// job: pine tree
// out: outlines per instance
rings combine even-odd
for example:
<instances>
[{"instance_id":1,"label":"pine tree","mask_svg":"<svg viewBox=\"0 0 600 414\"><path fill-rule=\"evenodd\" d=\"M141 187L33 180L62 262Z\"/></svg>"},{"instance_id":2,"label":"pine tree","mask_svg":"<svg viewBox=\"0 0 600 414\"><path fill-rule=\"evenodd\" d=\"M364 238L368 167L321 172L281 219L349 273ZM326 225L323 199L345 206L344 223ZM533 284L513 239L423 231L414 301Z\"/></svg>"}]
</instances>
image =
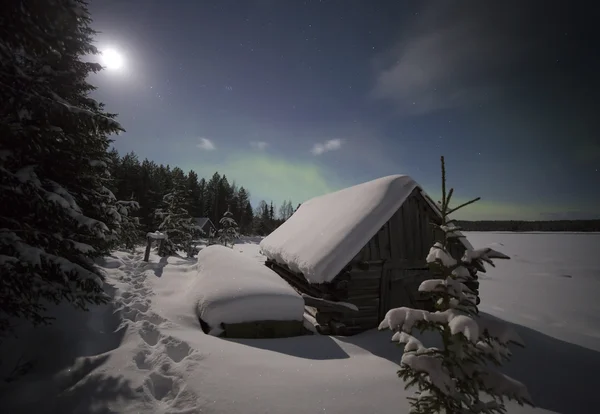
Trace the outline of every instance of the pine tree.
<instances>
[{"instance_id":1,"label":"pine tree","mask_svg":"<svg viewBox=\"0 0 600 414\"><path fill-rule=\"evenodd\" d=\"M523 344L517 333L501 323L479 317L475 293L466 285L473 280L471 267L483 267L483 262L493 265L493 258L509 259L503 254L488 248L479 250L466 250L462 256L454 258L452 245L463 237L454 221L449 219L450 214L479 200L475 199L453 208L448 207L454 190L446 192L446 180L444 159L442 156L442 180L441 225L437 225L439 238L431 248L427 260L431 270L439 278L423 282L418 290L432 294L437 311L433 312L402 307L388 311L379 328L397 331L391 339L405 345L398 375L407 383L406 387L416 386L418 390L416 397L410 398L411 412L416 414L443 413L505 413L504 398L514 400L520 404L533 404L525 386L495 370L492 365L499 366L511 356L508 347L510 343ZM412 335L413 329L434 331L440 334L443 348L428 348Z\"/></svg>"},{"instance_id":2,"label":"pine tree","mask_svg":"<svg viewBox=\"0 0 600 414\"><path fill-rule=\"evenodd\" d=\"M232 248L236 239L238 238L237 225L236 221L233 219L233 215L228 208L219 222L221 229L219 229L219 243L226 246L230 244Z\"/></svg>"},{"instance_id":3,"label":"pine tree","mask_svg":"<svg viewBox=\"0 0 600 414\"><path fill-rule=\"evenodd\" d=\"M49 0L45 2L26 2L19 0L5 0L2 6L3 22L0 26L0 172L1 199L0 214L0 335L11 330L9 323L10 318L22 318L37 324L51 321L45 313L45 303L66 301L83 310L91 303L105 303L109 298L103 293L103 275L94 264L94 259L107 254L116 241L119 221L115 197L109 189L109 136L121 130L113 115L105 112L102 104L89 97L94 87L87 83L88 74L101 70L100 64L81 61L82 56L98 53L91 41L95 32L89 27L91 20L84 2L75 0Z\"/></svg>"},{"instance_id":4,"label":"pine tree","mask_svg":"<svg viewBox=\"0 0 600 414\"><path fill-rule=\"evenodd\" d=\"M175 255L178 249L185 251L188 256L193 255L191 243L194 237L195 228L195 224L185 207L187 198L184 183L181 182L176 184L172 191L166 194L163 198L162 208L156 210L155 215L160 222L157 229L161 232L166 233L167 237L163 244L162 254L167 255Z\"/></svg>"}]
</instances>

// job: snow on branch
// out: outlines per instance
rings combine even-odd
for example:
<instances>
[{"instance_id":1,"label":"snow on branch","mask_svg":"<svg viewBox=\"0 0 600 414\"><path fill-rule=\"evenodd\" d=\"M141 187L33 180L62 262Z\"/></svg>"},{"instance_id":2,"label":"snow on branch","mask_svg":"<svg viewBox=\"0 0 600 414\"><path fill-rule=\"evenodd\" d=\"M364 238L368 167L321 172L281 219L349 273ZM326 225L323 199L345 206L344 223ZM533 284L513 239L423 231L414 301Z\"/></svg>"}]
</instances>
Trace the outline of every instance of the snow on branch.
<instances>
[{"instance_id":1,"label":"snow on branch","mask_svg":"<svg viewBox=\"0 0 600 414\"><path fill-rule=\"evenodd\" d=\"M470 263L475 260L482 260L495 267L495 265L491 259L510 259L510 257L500 252L490 248L482 248L484 249L471 250L467 249L462 257L461 262L466 263Z\"/></svg>"},{"instance_id":2,"label":"snow on branch","mask_svg":"<svg viewBox=\"0 0 600 414\"><path fill-rule=\"evenodd\" d=\"M147 238L150 238L154 240L159 240L168 239L168 237L166 233L162 233L162 232L157 231L155 232L148 232L146 235Z\"/></svg>"},{"instance_id":3,"label":"snow on branch","mask_svg":"<svg viewBox=\"0 0 600 414\"><path fill-rule=\"evenodd\" d=\"M401 363L411 368L413 371L427 374L432 385L438 389L443 393L447 395L452 395L456 392L455 383L452 377L446 367L444 367L443 361L438 355L432 354L418 354L414 352L409 352L404 354L401 360Z\"/></svg>"},{"instance_id":4,"label":"snow on branch","mask_svg":"<svg viewBox=\"0 0 600 414\"><path fill-rule=\"evenodd\" d=\"M389 329L393 331L402 331L410 334L414 326L421 322L428 322L436 324L445 324L449 326L452 335L461 334L468 340L475 343L479 337L479 328L476 321L471 317L460 313L453 309L449 309L442 312L431 312L403 307L389 310L380 324L378 328L380 330Z\"/></svg>"},{"instance_id":5,"label":"snow on branch","mask_svg":"<svg viewBox=\"0 0 600 414\"><path fill-rule=\"evenodd\" d=\"M525 385L522 383L494 369L486 367L478 373L486 392L491 394L509 398L521 403L527 403L532 405L532 399Z\"/></svg>"},{"instance_id":6,"label":"snow on branch","mask_svg":"<svg viewBox=\"0 0 600 414\"><path fill-rule=\"evenodd\" d=\"M456 259L454 259L440 242L436 242L430 249L426 259L427 263L439 263L446 267L454 267L457 263Z\"/></svg>"}]
</instances>

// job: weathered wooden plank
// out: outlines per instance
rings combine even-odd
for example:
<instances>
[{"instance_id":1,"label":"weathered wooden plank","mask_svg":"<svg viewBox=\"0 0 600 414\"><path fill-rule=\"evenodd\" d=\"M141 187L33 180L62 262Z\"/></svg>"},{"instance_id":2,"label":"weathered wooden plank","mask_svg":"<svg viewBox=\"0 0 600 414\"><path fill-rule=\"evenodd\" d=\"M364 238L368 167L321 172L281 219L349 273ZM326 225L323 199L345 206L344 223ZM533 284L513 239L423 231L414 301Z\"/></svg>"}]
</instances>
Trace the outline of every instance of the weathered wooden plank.
<instances>
[{"instance_id":1,"label":"weathered wooden plank","mask_svg":"<svg viewBox=\"0 0 600 414\"><path fill-rule=\"evenodd\" d=\"M407 227L409 238L408 244L409 249L409 253L411 260L417 257L416 246L416 239L417 235L415 227L416 222L415 221L416 219L414 205L414 197L410 197L406 204L407 210Z\"/></svg>"},{"instance_id":2,"label":"weathered wooden plank","mask_svg":"<svg viewBox=\"0 0 600 414\"><path fill-rule=\"evenodd\" d=\"M381 269L371 274L373 275L368 275L371 277L365 277L364 278L365 274L356 273L352 275L351 280L348 285L348 290L356 290L365 287L373 286L377 286L382 273L383 269Z\"/></svg>"},{"instance_id":3,"label":"weathered wooden plank","mask_svg":"<svg viewBox=\"0 0 600 414\"><path fill-rule=\"evenodd\" d=\"M357 309L353 309L351 304L350 306L346 303L337 303L332 301L328 301L323 299L304 294L301 294L302 298L304 299L305 305L310 306L316 308L321 312L353 313L357 313Z\"/></svg>"},{"instance_id":4,"label":"weathered wooden plank","mask_svg":"<svg viewBox=\"0 0 600 414\"><path fill-rule=\"evenodd\" d=\"M309 284L303 276L294 273L277 263L273 262L267 262L266 265L274 271L295 289L303 293L318 297L322 295L323 293L322 289L319 288L319 285L315 285Z\"/></svg>"},{"instance_id":5,"label":"weathered wooden plank","mask_svg":"<svg viewBox=\"0 0 600 414\"><path fill-rule=\"evenodd\" d=\"M310 306L305 306L305 312L309 314L310 316L315 317L318 312L318 309Z\"/></svg>"},{"instance_id":6,"label":"weathered wooden plank","mask_svg":"<svg viewBox=\"0 0 600 414\"><path fill-rule=\"evenodd\" d=\"M405 217L404 218L405 212L405 204L399 210L395 219L396 223L395 225L398 230L399 234L399 255L398 257L406 260L410 258L407 254L406 246L408 238L408 236L406 233L406 227L404 223Z\"/></svg>"},{"instance_id":7,"label":"weathered wooden plank","mask_svg":"<svg viewBox=\"0 0 600 414\"><path fill-rule=\"evenodd\" d=\"M376 235L371 238L369 242L370 256L370 260L380 260L379 254L379 250L377 244L377 235Z\"/></svg>"},{"instance_id":8,"label":"weathered wooden plank","mask_svg":"<svg viewBox=\"0 0 600 414\"><path fill-rule=\"evenodd\" d=\"M369 268L366 270L362 270L358 268L354 268L351 270L349 275L352 282L359 280L371 280L380 278L381 270L383 267L383 263L379 263L372 266L368 264ZM362 266L368 266L366 264Z\"/></svg>"},{"instance_id":9,"label":"weathered wooden plank","mask_svg":"<svg viewBox=\"0 0 600 414\"><path fill-rule=\"evenodd\" d=\"M376 327L379 323L380 321L377 316L371 316L367 317L353 318L348 318L341 320L344 323L349 327L356 325L375 324Z\"/></svg>"},{"instance_id":10,"label":"weathered wooden plank","mask_svg":"<svg viewBox=\"0 0 600 414\"><path fill-rule=\"evenodd\" d=\"M380 319L377 314L373 314L368 316L357 318L347 318L339 319L348 326L361 325L365 324L366 323L376 323L380 322Z\"/></svg>"},{"instance_id":11,"label":"weathered wooden plank","mask_svg":"<svg viewBox=\"0 0 600 414\"><path fill-rule=\"evenodd\" d=\"M405 286L404 271L398 270L394 270L390 278L391 279L390 296L389 300L388 309L405 306L410 306L411 300L410 296L407 293Z\"/></svg>"},{"instance_id":12,"label":"weathered wooden plank","mask_svg":"<svg viewBox=\"0 0 600 414\"><path fill-rule=\"evenodd\" d=\"M389 249L389 245L388 226L387 221L378 233L378 242L380 253L380 258L384 260L389 260L391 257Z\"/></svg>"},{"instance_id":13,"label":"weathered wooden plank","mask_svg":"<svg viewBox=\"0 0 600 414\"><path fill-rule=\"evenodd\" d=\"M344 322L348 325L359 324L365 322L363 321L372 320L379 320L379 317L378 312L369 312L368 314L357 316L346 316L339 320L345 321Z\"/></svg>"},{"instance_id":14,"label":"weathered wooden plank","mask_svg":"<svg viewBox=\"0 0 600 414\"><path fill-rule=\"evenodd\" d=\"M369 314L373 314L374 316L378 316L379 312L379 305L375 305L377 306L372 306L360 307L358 312L355 314L362 316L368 316ZM343 317L359 317L357 316L353 316L343 315Z\"/></svg>"},{"instance_id":15,"label":"weathered wooden plank","mask_svg":"<svg viewBox=\"0 0 600 414\"><path fill-rule=\"evenodd\" d=\"M415 198L414 194L410 196L408 201L409 225L411 253L411 257L413 260L419 257L419 236L420 236L418 228L418 207Z\"/></svg>"},{"instance_id":16,"label":"weathered wooden plank","mask_svg":"<svg viewBox=\"0 0 600 414\"><path fill-rule=\"evenodd\" d=\"M374 294L364 295L356 295L348 298L349 303L353 303L357 306L366 304L370 304L374 303L379 302L380 298L378 293Z\"/></svg>"},{"instance_id":17,"label":"weathered wooden plank","mask_svg":"<svg viewBox=\"0 0 600 414\"><path fill-rule=\"evenodd\" d=\"M434 220L433 217L435 213L434 213L429 204L421 195L419 199L421 204L421 208L423 217L423 228L424 226L423 235L423 242L425 254L428 254L429 248L433 245L434 241L433 233L434 229L431 224Z\"/></svg>"},{"instance_id":18,"label":"weathered wooden plank","mask_svg":"<svg viewBox=\"0 0 600 414\"><path fill-rule=\"evenodd\" d=\"M378 291L379 287L379 278L367 279L356 281L352 281L348 286L347 290L348 294L352 294L349 292L353 292L367 290L374 290Z\"/></svg>"},{"instance_id":19,"label":"weathered wooden plank","mask_svg":"<svg viewBox=\"0 0 600 414\"><path fill-rule=\"evenodd\" d=\"M419 275L423 274L426 275L430 272L427 268L423 268L409 269L405 269L399 270L392 274L391 281L394 282L401 280L408 284L412 279L413 275Z\"/></svg>"},{"instance_id":20,"label":"weathered wooden plank","mask_svg":"<svg viewBox=\"0 0 600 414\"><path fill-rule=\"evenodd\" d=\"M360 256L360 261L368 261L370 258L370 250L368 244L368 242L361 250Z\"/></svg>"},{"instance_id":21,"label":"weathered wooden plank","mask_svg":"<svg viewBox=\"0 0 600 414\"><path fill-rule=\"evenodd\" d=\"M375 298L379 297L379 293L378 292L373 290L374 291L367 292L361 293L363 292L354 292L353 291L351 295L348 295L348 301L354 302L355 301L377 299Z\"/></svg>"},{"instance_id":22,"label":"weathered wooden plank","mask_svg":"<svg viewBox=\"0 0 600 414\"><path fill-rule=\"evenodd\" d=\"M413 236L411 228L411 210L408 202L403 205L403 219L402 224L404 231L405 238L404 241L404 245L405 257L410 261L414 256L413 249L414 243Z\"/></svg>"},{"instance_id":23,"label":"weathered wooden plank","mask_svg":"<svg viewBox=\"0 0 600 414\"><path fill-rule=\"evenodd\" d=\"M361 312L365 307L379 306L379 300L377 299L369 299L367 300L361 300L350 302L353 304L358 307Z\"/></svg>"},{"instance_id":24,"label":"weathered wooden plank","mask_svg":"<svg viewBox=\"0 0 600 414\"><path fill-rule=\"evenodd\" d=\"M390 274L391 270L387 270L382 274L382 278L380 282L380 291L379 315L380 319L386 313L389 308L390 284Z\"/></svg>"},{"instance_id":25,"label":"weathered wooden plank","mask_svg":"<svg viewBox=\"0 0 600 414\"><path fill-rule=\"evenodd\" d=\"M347 302L356 304L357 303L367 303L371 301L378 301L379 299L379 292L375 291L374 291L363 294L360 293L356 293L351 296L349 295L346 300Z\"/></svg>"},{"instance_id":26,"label":"weathered wooden plank","mask_svg":"<svg viewBox=\"0 0 600 414\"><path fill-rule=\"evenodd\" d=\"M401 251L401 233L401 227L399 226L399 222L398 217L400 213L398 209L394 214L389 221L390 233L389 235L390 239L390 244L391 258L394 260L398 260L402 258Z\"/></svg>"},{"instance_id":27,"label":"weathered wooden plank","mask_svg":"<svg viewBox=\"0 0 600 414\"><path fill-rule=\"evenodd\" d=\"M302 335L304 330L303 323L302 321L279 321L261 321L230 324L222 324L224 330L221 336L229 338L278 338L298 336Z\"/></svg>"},{"instance_id":28,"label":"weathered wooden plank","mask_svg":"<svg viewBox=\"0 0 600 414\"><path fill-rule=\"evenodd\" d=\"M352 292L354 293L348 295L347 300L349 302L353 303L357 302L361 303L365 301L368 301L379 300L380 293L376 290L370 290L372 291L361 293L363 292Z\"/></svg>"},{"instance_id":29,"label":"weathered wooden plank","mask_svg":"<svg viewBox=\"0 0 600 414\"><path fill-rule=\"evenodd\" d=\"M414 240L415 250L415 259L420 259L425 257L423 244L424 234L422 223L423 219L421 211L421 206L418 198L415 194L412 198L413 199L415 216L415 222L414 226L416 235Z\"/></svg>"}]
</instances>

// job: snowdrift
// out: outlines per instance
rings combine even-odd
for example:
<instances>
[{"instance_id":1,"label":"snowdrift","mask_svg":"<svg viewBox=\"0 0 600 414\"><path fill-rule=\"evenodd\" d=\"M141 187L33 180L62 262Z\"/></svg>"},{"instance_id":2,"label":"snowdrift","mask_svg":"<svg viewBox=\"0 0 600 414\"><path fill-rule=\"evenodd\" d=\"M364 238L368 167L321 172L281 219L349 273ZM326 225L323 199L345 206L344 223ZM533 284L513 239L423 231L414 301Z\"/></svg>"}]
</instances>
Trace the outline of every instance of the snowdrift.
<instances>
[{"instance_id":1,"label":"snowdrift","mask_svg":"<svg viewBox=\"0 0 600 414\"><path fill-rule=\"evenodd\" d=\"M275 273L260 263L236 251L220 245L213 245L202 250L198 255L198 276L188 290L188 298L193 304L199 319L208 325L208 332L213 335L223 334L223 324L235 324L264 321L303 321L304 301L298 293Z\"/></svg>"}]
</instances>

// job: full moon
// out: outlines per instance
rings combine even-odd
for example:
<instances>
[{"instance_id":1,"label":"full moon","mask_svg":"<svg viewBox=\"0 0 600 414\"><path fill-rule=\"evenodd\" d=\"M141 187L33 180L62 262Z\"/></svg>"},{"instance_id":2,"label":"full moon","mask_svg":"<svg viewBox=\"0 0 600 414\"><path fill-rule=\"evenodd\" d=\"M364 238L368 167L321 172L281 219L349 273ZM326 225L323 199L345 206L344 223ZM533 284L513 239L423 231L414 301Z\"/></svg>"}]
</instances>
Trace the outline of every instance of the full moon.
<instances>
[{"instance_id":1,"label":"full moon","mask_svg":"<svg viewBox=\"0 0 600 414\"><path fill-rule=\"evenodd\" d=\"M107 69L112 70L117 70L123 67L123 56L119 52L114 49L106 49L102 51L102 62Z\"/></svg>"}]
</instances>

